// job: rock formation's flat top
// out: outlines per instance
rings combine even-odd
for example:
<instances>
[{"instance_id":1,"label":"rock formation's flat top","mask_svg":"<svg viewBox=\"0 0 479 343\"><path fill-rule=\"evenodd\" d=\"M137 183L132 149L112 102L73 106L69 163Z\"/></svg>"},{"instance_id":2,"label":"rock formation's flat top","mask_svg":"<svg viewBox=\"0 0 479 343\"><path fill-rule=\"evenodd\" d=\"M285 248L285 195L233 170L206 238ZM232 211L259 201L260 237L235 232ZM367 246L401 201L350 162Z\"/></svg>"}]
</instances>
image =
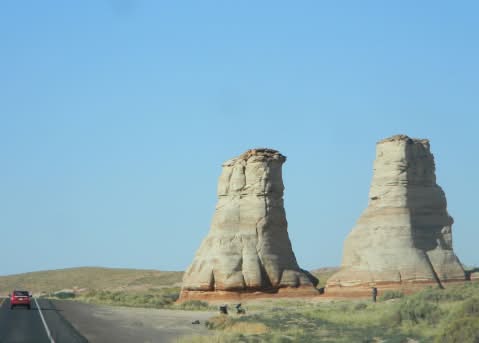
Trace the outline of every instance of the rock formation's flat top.
<instances>
[{"instance_id":1,"label":"rock formation's flat top","mask_svg":"<svg viewBox=\"0 0 479 343\"><path fill-rule=\"evenodd\" d=\"M257 148L253 149L250 149L245 152L238 157L238 158L246 160L253 156L262 156L274 158L280 157L284 157L285 159L285 156L280 153L276 150L267 148Z\"/></svg>"},{"instance_id":2,"label":"rock formation's flat top","mask_svg":"<svg viewBox=\"0 0 479 343\"><path fill-rule=\"evenodd\" d=\"M267 148L253 148L255 149L250 149L245 152L237 157L227 161L222 166L227 166L232 165L238 162L243 161L247 162L250 158L254 158L257 160L281 160L283 163L286 159L286 156L282 155L279 151L273 149Z\"/></svg>"},{"instance_id":3,"label":"rock formation's flat top","mask_svg":"<svg viewBox=\"0 0 479 343\"><path fill-rule=\"evenodd\" d=\"M379 144L390 142L406 141L408 144L415 143L419 143L423 144L425 143L429 143L429 139L412 138L406 135L402 134L398 134L381 140L376 143Z\"/></svg>"}]
</instances>

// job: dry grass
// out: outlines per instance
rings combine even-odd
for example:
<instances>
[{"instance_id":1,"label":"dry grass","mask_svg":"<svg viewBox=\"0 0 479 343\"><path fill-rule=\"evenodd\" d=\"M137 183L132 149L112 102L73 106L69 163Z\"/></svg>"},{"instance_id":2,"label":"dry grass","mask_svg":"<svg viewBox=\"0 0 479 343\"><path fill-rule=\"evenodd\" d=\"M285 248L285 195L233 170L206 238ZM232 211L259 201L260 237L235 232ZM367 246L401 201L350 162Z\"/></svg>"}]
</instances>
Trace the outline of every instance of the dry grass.
<instances>
[{"instance_id":1,"label":"dry grass","mask_svg":"<svg viewBox=\"0 0 479 343\"><path fill-rule=\"evenodd\" d=\"M176 343L231 343L242 342L238 340L238 336L234 334L220 333L216 333L215 335L207 336L187 336L181 337L176 340Z\"/></svg>"},{"instance_id":2,"label":"dry grass","mask_svg":"<svg viewBox=\"0 0 479 343\"><path fill-rule=\"evenodd\" d=\"M261 323L259 323L237 322L239 323L235 323L226 330L233 333L240 333L249 335L256 334L263 334L268 332L271 330L265 324Z\"/></svg>"},{"instance_id":3,"label":"dry grass","mask_svg":"<svg viewBox=\"0 0 479 343\"><path fill-rule=\"evenodd\" d=\"M146 290L150 288L173 287L178 286L182 278L183 272L128 269L104 268L90 267L74 268L35 272L5 276L0 276L0 290L6 294L11 290L17 288L26 289L35 293L51 293L63 289L75 289L116 290L126 290L130 289L141 290Z\"/></svg>"},{"instance_id":4,"label":"dry grass","mask_svg":"<svg viewBox=\"0 0 479 343\"><path fill-rule=\"evenodd\" d=\"M96 304L145 308L169 308L174 307L174 303L178 299L180 288L157 288L139 292L137 291L124 291L92 290L82 293L71 298L78 301Z\"/></svg>"},{"instance_id":5,"label":"dry grass","mask_svg":"<svg viewBox=\"0 0 479 343\"><path fill-rule=\"evenodd\" d=\"M262 334L266 333L270 331L269 327L263 323L259 322L241 321L236 321L229 316L225 315L220 315L209 319L206 324L208 328L213 329L220 329L225 332L232 333L237 333L249 335L253 335Z\"/></svg>"},{"instance_id":6,"label":"dry grass","mask_svg":"<svg viewBox=\"0 0 479 343\"><path fill-rule=\"evenodd\" d=\"M212 317L206 324L216 335L216 341L225 343L296 342L334 342L339 343L362 342L404 343L409 342L445 342L470 343L479 342L479 283L450 286L446 290L430 288L412 295L382 299L378 303L362 300L349 300L322 302L315 302L300 300L269 300L244 305L248 313L243 316L233 315ZM187 343L203 343L205 338L193 337L186 337L180 342Z\"/></svg>"}]
</instances>

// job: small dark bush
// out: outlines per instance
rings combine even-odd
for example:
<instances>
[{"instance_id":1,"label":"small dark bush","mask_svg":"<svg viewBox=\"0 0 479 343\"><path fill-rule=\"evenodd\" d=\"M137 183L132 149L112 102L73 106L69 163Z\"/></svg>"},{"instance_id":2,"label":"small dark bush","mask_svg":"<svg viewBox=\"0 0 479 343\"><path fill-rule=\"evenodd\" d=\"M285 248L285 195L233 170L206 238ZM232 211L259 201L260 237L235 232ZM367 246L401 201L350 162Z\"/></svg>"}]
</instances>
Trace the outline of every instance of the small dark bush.
<instances>
[{"instance_id":1,"label":"small dark bush","mask_svg":"<svg viewBox=\"0 0 479 343\"><path fill-rule=\"evenodd\" d=\"M354 306L354 310L363 310L367 308L369 306L365 303L358 303Z\"/></svg>"},{"instance_id":2,"label":"small dark bush","mask_svg":"<svg viewBox=\"0 0 479 343\"><path fill-rule=\"evenodd\" d=\"M338 305L338 309L343 312L345 313L350 311L350 304L348 303L342 303Z\"/></svg>"},{"instance_id":3,"label":"small dark bush","mask_svg":"<svg viewBox=\"0 0 479 343\"><path fill-rule=\"evenodd\" d=\"M392 299L403 298L404 296L405 295L401 292L397 291L386 291L379 297L379 301L384 301Z\"/></svg>"},{"instance_id":4,"label":"small dark bush","mask_svg":"<svg viewBox=\"0 0 479 343\"><path fill-rule=\"evenodd\" d=\"M75 293L73 292L62 291L54 293L53 292L52 296L59 299L71 299L75 298Z\"/></svg>"}]
</instances>

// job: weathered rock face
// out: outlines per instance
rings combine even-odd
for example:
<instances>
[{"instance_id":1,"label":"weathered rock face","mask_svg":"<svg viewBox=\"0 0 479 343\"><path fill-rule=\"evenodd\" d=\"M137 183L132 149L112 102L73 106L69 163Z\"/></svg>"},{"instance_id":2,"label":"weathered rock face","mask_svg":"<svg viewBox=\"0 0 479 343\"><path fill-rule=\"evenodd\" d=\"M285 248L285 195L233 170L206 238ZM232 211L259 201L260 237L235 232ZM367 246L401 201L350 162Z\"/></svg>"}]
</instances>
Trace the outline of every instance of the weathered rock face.
<instances>
[{"instance_id":1,"label":"weathered rock face","mask_svg":"<svg viewBox=\"0 0 479 343\"><path fill-rule=\"evenodd\" d=\"M472 281L479 281L479 272L477 271L472 273L471 272L469 279Z\"/></svg>"},{"instance_id":2,"label":"weathered rock face","mask_svg":"<svg viewBox=\"0 0 479 343\"><path fill-rule=\"evenodd\" d=\"M454 221L448 214L446 207L446 199L443 190L436 183L434 158L430 151L429 140L412 139L402 134L378 142L376 148L376 158L374 164L374 173L370 190L368 206L359 219L356 225L345 241L343 258L341 270L330 278L327 283L327 293L353 293L363 291L371 286L387 288L413 288L425 283L432 283L442 286L445 282L465 279L464 271L452 248L452 240L451 227Z\"/></svg>"},{"instance_id":3,"label":"weathered rock face","mask_svg":"<svg viewBox=\"0 0 479 343\"><path fill-rule=\"evenodd\" d=\"M211 299L257 292L275 293L280 292L303 294L317 294L313 284L318 281L310 274L301 270L298 265L292 249L287 230L287 222L283 202L282 164L287 159L277 151L269 149L254 149L246 152L240 156L224 163L218 186L218 202L209 233L202 243L190 267L185 272L180 300L195 299Z\"/></svg>"}]
</instances>

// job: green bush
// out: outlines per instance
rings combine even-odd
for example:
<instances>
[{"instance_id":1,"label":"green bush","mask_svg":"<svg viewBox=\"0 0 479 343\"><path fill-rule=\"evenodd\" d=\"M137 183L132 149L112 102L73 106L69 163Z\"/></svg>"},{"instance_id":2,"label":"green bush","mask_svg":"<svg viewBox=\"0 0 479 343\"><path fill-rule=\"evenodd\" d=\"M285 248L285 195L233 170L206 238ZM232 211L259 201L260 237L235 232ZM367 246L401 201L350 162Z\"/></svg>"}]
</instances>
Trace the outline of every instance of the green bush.
<instances>
[{"instance_id":1,"label":"green bush","mask_svg":"<svg viewBox=\"0 0 479 343\"><path fill-rule=\"evenodd\" d=\"M350 303L343 302L343 303L338 304L338 308L341 312L348 313L350 311L351 307L350 308Z\"/></svg>"},{"instance_id":2,"label":"green bush","mask_svg":"<svg viewBox=\"0 0 479 343\"><path fill-rule=\"evenodd\" d=\"M439 335L436 337L435 342L438 343L479 343L479 321L477 317L467 317L454 320L450 324L446 325Z\"/></svg>"},{"instance_id":3,"label":"green bush","mask_svg":"<svg viewBox=\"0 0 479 343\"><path fill-rule=\"evenodd\" d=\"M458 313L457 316L460 317L473 316L478 317L479 315L479 298L472 298L467 300L462 303Z\"/></svg>"},{"instance_id":4,"label":"green bush","mask_svg":"<svg viewBox=\"0 0 479 343\"><path fill-rule=\"evenodd\" d=\"M363 310L367 308L369 306L365 303L360 302L362 303L358 303L354 306L354 310Z\"/></svg>"},{"instance_id":5,"label":"green bush","mask_svg":"<svg viewBox=\"0 0 479 343\"><path fill-rule=\"evenodd\" d=\"M379 297L379 301L384 301L392 299L403 298L404 296L405 295L401 292L397 291L386 291Z\"/></svg>"},{"instance_id":6,"label":"green bush","mask_svg":"<svg viewBox=\"0 0 479 343\"><path fill-rule=\"evenodd\" d=\"M190 301L186 301L178 305L176 305L177 308L185 310L208 310L209 308L209 304L206 302L198 300L188 300Z\"/></svg>"},{"instance_id":7,"label":"green bush","mask_svg":"<svg viewBox=\"0 0 479 343\"><path fill-rule=\"evenodd\" d=\"M449 286L445 289L443 289L436 287L435 288L429 287L413 295L413 297L428 301L440 302L445 301L460 301L468 299L475 296L479 293L479 283L475 282L468 282L461 285L453 285Z\"/></svg>"},{"instance_id":8,"label":"green bush","mask_svg":"<svg viewBox=\"0 0 479 343\"><path fill-rule=\"evenodd\" d=\"M402 323L402 321L410 321L415 324L425 321L429 324L435 324L440 320L441 316L441 310L436 304L425 301L423 299L412 297L401 303L398 311L399 319Z\"/></svg>"},{"instance_id":9,"label":"green bush","mask_svg":"<svg viewBox=\"0 0 479 343\"><path fill-rule=\"evenodd\" d=\"M205 326L209 329L214 330L212 329L219 330L223 330L228 327L232 325L233 321L231 318L226 315L219 315L221 316L216 316L211 318L205 322Z\"/></svg>"}]
</instances>

